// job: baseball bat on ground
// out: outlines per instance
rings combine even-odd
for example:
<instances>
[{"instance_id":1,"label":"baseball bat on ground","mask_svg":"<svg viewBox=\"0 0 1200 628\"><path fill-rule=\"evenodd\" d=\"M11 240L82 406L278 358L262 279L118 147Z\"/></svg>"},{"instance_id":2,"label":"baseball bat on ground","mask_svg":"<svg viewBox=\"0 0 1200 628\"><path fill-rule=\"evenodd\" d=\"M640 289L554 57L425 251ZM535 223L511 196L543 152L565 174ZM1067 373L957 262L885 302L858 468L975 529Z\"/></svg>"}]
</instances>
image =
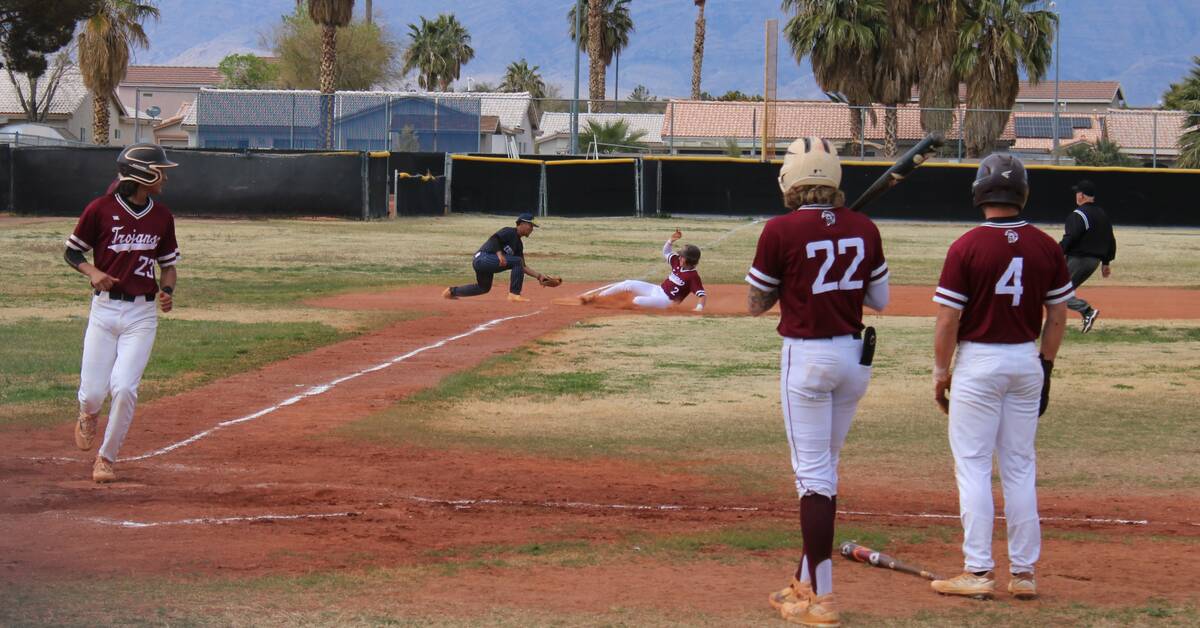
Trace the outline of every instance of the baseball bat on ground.
<instances>
[{"instance_id":1,"label":"baseball bat on ground","mask_svg":"<svg viewBox=\"0 0 1200 628\"><path fill-rule=\"evenodd\" d=\"M882 195L896 185L930 157L944 144L944 137L939 133L931 133L926 136L902 156L850 205L851 210L858 211Z\"/></svg>"},{"instance_id":2,"label":"baseball bat on ground","mask_svg":"<svg viewBox=\"0 0 1200 628\"><path fill-rule=\"evenodd\" d=\"M940 578L935 574L897 559L887 554L875 551L853 542L844 542L840 548L841 554L847 559L872 565L878 567L918 576L932 581Z\"/></svg>"}]
</instances>

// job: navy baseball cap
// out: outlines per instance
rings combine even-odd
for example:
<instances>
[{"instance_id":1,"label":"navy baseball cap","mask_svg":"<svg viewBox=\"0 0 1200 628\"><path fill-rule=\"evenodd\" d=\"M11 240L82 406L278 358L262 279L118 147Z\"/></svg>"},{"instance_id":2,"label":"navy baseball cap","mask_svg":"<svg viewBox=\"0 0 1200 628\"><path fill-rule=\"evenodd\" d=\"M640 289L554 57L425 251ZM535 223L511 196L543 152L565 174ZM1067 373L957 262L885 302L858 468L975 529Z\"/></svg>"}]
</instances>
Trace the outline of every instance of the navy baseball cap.
<instances>
[{"instance_id":1,"label":"navy baseball cap","mask_svg":"<svg viewBox=\"0 0 1200 628\"><path fill-rule=\"evenodd\" d=\"M1095 184L1089 180L1081 180L1073 186L1072 190L1094 198L1097 194L1097 190Z\"/></svg>"},{"instance_id":2,"label":"navy baseball cap","mask_svg":"<svg viewBox=\"0 0 1200 628\"><path fill-rule=\"evenodd\" d=\"M517 219L518 224L522 222L529 223L534 227L538 227L540 226L533 222L533 215L527 212L521 214Z\"/></svg>"}]
</instances>

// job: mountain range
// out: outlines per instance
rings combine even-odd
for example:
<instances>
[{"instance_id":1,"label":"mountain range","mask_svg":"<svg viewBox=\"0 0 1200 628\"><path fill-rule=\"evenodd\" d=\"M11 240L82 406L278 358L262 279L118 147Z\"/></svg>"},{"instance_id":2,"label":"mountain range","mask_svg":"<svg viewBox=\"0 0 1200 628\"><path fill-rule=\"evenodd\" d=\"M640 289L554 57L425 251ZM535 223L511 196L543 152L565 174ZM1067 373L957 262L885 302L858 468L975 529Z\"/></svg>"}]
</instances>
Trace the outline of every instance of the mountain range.
<instances>
[{"instance_id":1,"label":"mountain range","mask_svg":"<svg viewBox=\"0 0 1200 628\"><path fill-rule=\"evenodd\" d=\"M1130 105L1153 106L1170 83L1183 77L1191 66L1191 56L1200 55L1200 2L1193 0L1057 0L1057 8L1061 13L1060 68L1062 80L1119 80ZM523 57L569 97L573 78L574 49L567 37L567 16L572 0L444 0L420 3L409 0L373 0L375 16L403 45L409 23L441 13L454 13L472 34L475 58L464 67L459 88L466 88L468 80L497 83L507 64ZM281 17L295 8L295 0L158 0L162 19L146 26L152 47L136 52L136 64L214 65L229 52L269 53L269 36ZM632 0L631 7L635 28L628 48L608 73L608 93L612 96L614 75L619 73L619 94L623 99L636 84L644 84L654 95L685 98L690 92L691 52L695 6L689 0ZM706 10L707 30L702 89L716 95L734 89L753 94L763 92L764 22L771 17L786 22L779 0L709 0ZM780 98L822 98L807 61L798 64L784 43L780 43L778 86ZM586 92L587 56L581 59L581 92ZM358 1L356 10L361 14L364 2ZM1045 79L1054 80L1053 67Z\"/></svg>"}]
</instances>

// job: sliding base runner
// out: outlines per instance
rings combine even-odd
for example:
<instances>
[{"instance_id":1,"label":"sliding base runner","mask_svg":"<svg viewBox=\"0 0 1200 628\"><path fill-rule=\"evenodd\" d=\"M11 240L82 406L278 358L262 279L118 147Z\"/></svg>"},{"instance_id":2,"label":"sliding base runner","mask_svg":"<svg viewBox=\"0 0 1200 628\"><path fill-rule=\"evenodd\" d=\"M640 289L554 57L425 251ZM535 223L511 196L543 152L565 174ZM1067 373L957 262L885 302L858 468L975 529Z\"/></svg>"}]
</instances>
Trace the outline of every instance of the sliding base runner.
<instances>
[{"instance_id":1,"label":"sliding base runner","mask_svg":"<svg viewBox=\"0 0 1200 628\"><path fill-rule=\"evenodd\" d=\"M141 377L152 350L157 328L156 300L164 313L171 311L179 256L172 213L153 197L160 194L167 179L165 169L176 166L156 144L134 144L122 151L118 158L118 182L108 193L92 201L84 210L67 242L64 257L70 265L90 280L93 296L84 342L78 398L79 413L75 428L76 447L87 452L93 447L101 405L111 395L109 417L104 438L93 466L93 481L108 482L116 479L113 465L133 419ZM93 263L87 263L84 253L93 251ZM161 284L156 275L156 264L161 270Z\"/></svg>"}]
</instances>

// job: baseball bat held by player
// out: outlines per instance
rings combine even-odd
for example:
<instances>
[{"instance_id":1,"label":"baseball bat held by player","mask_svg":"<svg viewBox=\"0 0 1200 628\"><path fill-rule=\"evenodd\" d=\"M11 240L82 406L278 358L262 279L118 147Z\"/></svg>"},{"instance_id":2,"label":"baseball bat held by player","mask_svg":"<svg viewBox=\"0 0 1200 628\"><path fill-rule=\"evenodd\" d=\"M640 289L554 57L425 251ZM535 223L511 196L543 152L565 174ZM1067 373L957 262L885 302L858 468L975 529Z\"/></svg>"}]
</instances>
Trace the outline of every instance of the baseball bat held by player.
<instances>
[{"instance_id":1,"label":"baseball bat held by player","mask_svg":"<svg viewBox=\"0 0 1200 628\"><path fill-rule=\"evenodd\" d=\"M851 210L858 211L894 187L919 166L927 161L944 143L942 134L934 132L929 134L905 153L850 205Z\"/></svg>"}]
</instances>

